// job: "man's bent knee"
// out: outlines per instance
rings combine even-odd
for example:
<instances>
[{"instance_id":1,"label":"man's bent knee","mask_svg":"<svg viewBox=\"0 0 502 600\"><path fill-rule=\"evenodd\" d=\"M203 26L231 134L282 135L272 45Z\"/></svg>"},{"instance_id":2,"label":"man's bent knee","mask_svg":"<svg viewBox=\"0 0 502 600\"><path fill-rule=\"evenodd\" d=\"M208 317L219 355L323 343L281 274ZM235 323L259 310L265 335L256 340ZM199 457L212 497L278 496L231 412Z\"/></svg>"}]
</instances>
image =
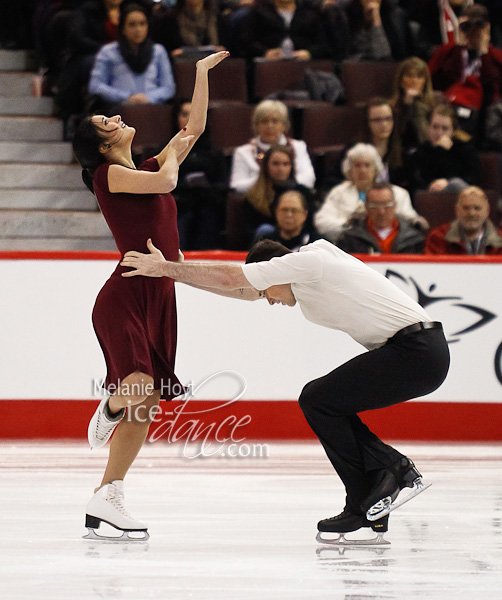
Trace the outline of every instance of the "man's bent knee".
<instances>
[{"instance_id":1,"label":"man's bent knee","mask_svg":"<svg viewBox=\"0 0 502 600\"><path fill-rule=\"evenodd\" d=\"M299 405L301 409L304 413L310 409L314 405L315 401L316 395L314 391L314 380L305 385L300 395L299 400Z\"/></svg>"}]
</instances>

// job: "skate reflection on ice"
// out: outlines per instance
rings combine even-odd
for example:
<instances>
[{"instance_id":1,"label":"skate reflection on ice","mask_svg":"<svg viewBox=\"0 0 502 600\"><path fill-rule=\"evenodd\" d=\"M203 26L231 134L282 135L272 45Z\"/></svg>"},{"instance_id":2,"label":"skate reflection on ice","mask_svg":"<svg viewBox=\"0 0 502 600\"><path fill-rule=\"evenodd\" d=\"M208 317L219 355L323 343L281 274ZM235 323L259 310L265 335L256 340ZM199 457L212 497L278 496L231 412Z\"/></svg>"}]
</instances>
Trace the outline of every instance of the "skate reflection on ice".
<instances>
[{"instance_id":1,"label":"skate reflection on ice","mask_svg":"<svg viewBox=\"0 0 502 600\"><path fill-rule=\"evenodd\" d=\"M328 561L343 557L343 558L384 556L392 548L388 546L375 547L353 546L337 546L329 545L316 548L316 553L317 557L323 564L323 566L327 565Z\"/></svg>"},{"instance_id":2,"label":"skate reflection on ice","mask_svg":"<svg viewBox=\"0 0 502 600\"><path fill-rule=\"evenodd\" d=\"M121 559L130 556L134 557L135 559L149 552L149 542L137 542L129 543L109 541L101 541L97 542L87 541L82 542L85 548L84 555L86 558L97 559Z\"/></svg>"}]
</instances>

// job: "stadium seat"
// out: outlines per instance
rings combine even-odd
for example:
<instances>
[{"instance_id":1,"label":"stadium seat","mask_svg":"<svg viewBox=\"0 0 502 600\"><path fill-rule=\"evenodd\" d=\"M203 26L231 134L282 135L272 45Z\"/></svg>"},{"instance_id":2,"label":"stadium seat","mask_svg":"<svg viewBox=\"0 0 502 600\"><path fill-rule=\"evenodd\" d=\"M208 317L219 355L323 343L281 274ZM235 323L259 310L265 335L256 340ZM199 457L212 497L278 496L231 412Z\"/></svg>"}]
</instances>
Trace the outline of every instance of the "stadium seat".
<instances>
[{"instance_id":1,"label":"stadium seat","mask_svg":"<svg viewBox=\"0 0 502 600\"><path fill-rule=\"evenodd\" d=\"M458 194L454 193L435 192L420 190L415 193L413 204L417 212L428 221L432 229L444 223L451 221L455 218L455 213L454 209ZM490 217L495 224L498 224L498 196L496 192L492 190L485 190L490 204Z\"/></svg>"},{"instance_id":2,"label":"stadium seat","mask_svg":"<svg viewBox=\"0 0 502 600\"><path fill-rule=\"evenodd\" d=\"M397 68L399 63L395 62L354 62L348 61L343 63L342 68L342 82L347 103L354 105L364 103L374 96L382 96L387 99L392 95Z\"/></svg>"},{"instance_id":3,"label":"stadium seat","mask_svg":"<svg viewBox=\"0 0 502 600\"><path fill-rule=\"evenodd\" d=\"M252 136L251 118L254 107L246 104L229 104L225 102L223 103L212 103L208 112L208 126L211 139L214 145L228 155L232 152L235 147L248 142Z\"/></svg>"},{"instance_id":4,"label":"stadium seat","mask_svg":"<svg viewBox=\"0 0 502 600\"><path fill-rule=\"evenodd\" d=\"M306 143L310 151L315 154L322 154L327 151L340 148L359 139L363 132L364 126L364 110L358 107L350 106L335 106L325 103L315 107L306 107L303 111L303 123L302 138Z\"/></svg>"},{"instance_id":5,"label":"stadium seat","mask_svg":"<svg viewBox=\"0 0 502 600\"><path fill-rule=\"evenodd\" d=\"M267 97L274 92L285 90L293 91L304 89L304 77L306 69L311 69L321 71L333 72L334 65L332 60L322 60L302 61L290 60L266 61L262 59L256 59L254 62L253 81L253 98L258 101Z\"/></svg>"},{"instance_id":6,"label":"stadium seat","mask_svg":"<svg viewBox=\"0 0 502 600\"><path fill-rule=\"evenodd\" d=\"M139 104L128 104L120 107L120 113L124 122L137 130L133 142L133 153L141 154L146 147L153 148L157 148L166 144L170 140L173 135L173 109L171 105Z\"/></svg>"},{"instance_id":7,"label":"stadium seat","mask_svg":"<svg viewBox=\"0 0 502 600\"><path fill-rule=\"evenodd\" d=\"M219 101L247 102L248 98L245 60L240 58L225 59L216 69L212 69L209 74L210 101ZM173 71L176 84L176 98L183 99L190 99L193 93L195 78L196 64L195 60L178 59L173 60Z\"/></svg>"}]
</instances>

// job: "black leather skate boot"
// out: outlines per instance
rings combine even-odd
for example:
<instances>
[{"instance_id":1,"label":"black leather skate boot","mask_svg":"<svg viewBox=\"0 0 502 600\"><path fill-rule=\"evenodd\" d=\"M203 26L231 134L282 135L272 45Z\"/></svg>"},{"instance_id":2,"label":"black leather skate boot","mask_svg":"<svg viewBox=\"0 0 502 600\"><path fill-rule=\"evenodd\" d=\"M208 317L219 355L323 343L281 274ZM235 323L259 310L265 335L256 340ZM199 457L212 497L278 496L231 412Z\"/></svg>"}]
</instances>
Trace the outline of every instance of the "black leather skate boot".
<instances>
[{"instance_id":1,"label":"black leather skate boot","mask_svg":"<svg viewBox=\"0 0 502 600\"><path fill-rule=\"evenodd\" d=\"M380 520L372 522L367 520L364 516L354 514L345 509L337 516L322 520L318 524L318 530L321 532L344 533L355 531L363 527L371 527L372 530L378 532L384 532L388 531L388 515Z\"/></svg>"},{"instance_id":2,"label":"black leather skate boot","mask_svg":"<svg viewBox=\"0 0 502 600\"><path fill-rule=\"evenodd\" d=\"M377 521L370 522L365 516L352 513L345 508L342 513L332 518L321 520L318 524L318 533L316 538L319 543L340 546L383 546L391 544L383 536L388 529L388 524L389 516L387 515ZM362 538L346 539L345 534L356 531L369 526L378 536L371 538Z\"/></svg>"},{"instance_id":3,"label":"black leather skate boot","mask_svg":"<svg viewBox=\"0 0 502 600\"><path fill-rule=\"evenodd\" d=\"M413 488L421 481L422 476L410 459L404 457L390 467L376 472L375 479L375 483L371 492L367 498L361 503L361 507L367 517L378 513L376 506L385 505L387 508L392 506L398 496L400 491L406 487Z\"/></svg>"}]
</instances>

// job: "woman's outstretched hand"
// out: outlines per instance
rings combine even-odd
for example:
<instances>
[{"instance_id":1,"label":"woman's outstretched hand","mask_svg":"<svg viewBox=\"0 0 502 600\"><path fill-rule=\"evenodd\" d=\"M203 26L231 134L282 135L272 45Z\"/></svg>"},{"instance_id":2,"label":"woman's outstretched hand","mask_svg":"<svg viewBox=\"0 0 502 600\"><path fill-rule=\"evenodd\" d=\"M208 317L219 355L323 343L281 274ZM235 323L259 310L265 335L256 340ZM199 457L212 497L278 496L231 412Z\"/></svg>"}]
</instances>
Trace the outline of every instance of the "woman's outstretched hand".
<instances>
[{"instance_id":1,"label":"woman's outstretched hand","mask_svg":"<svg viewBox=\"0 0 502 600\"><path fill-rule=\"evenodd\" d=\"M198 61L197 61L196 65L197 69L203 68L204 69L209 70L213 68L230 55L229 51L221 51L212 54Z\"/></svg>"},{"instance_id":2,"label":"woman's outstretched hand","mask_svg":"<svg viewBox=\"0 0 502 600\"><path fill-rule=\"evenodd\" d=\"M154 246L152 240L148 239L147 244L150 254L145 254L135 251L130 251L125 254L123 259L119 265L132 268L136 270L122 273L122 277L130 277L138 275L153 277L161 277L164 275L162 267L166 262L161 251Z\"/></svg>"}]
</instances>

